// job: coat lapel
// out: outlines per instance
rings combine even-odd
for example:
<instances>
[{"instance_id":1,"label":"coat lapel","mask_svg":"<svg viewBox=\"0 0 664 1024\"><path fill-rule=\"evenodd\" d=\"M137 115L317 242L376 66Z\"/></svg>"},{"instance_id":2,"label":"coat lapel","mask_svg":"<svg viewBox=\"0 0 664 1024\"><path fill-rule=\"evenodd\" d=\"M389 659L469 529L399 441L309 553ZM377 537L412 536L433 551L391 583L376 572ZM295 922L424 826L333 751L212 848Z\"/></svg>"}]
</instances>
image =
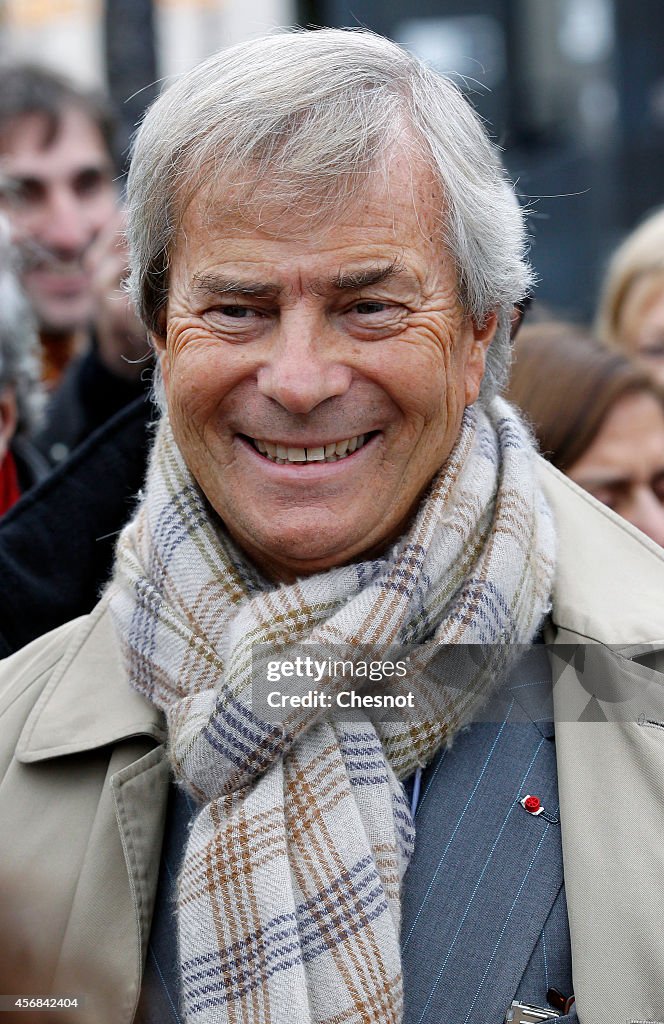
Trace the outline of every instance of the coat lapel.
<instances>
[{"instance_id":1,"label":"coat lapel","mask_svg":"<svg viewBox=\"0 0 664 1024\"><path fill-rule=\"evenodd\" d=\"M574 985L579 1015L584 1024L624 1024L628 1022L664 1022L664 997L661 972L664 961L664 857L661 852L664 829L664 689L662 685L664 662L661 645L649 644L645 666L628 660L620 650L600 645L585 646L583 637L560 629L558 638L561 648L553 647L557 744L559 749L559 776L565 873L574 966Z\"/></svg>"},{"instance_id":2,"label":"coat lapel","mask_svg":"<svg viewBox=\"0 0 664 1024\"><path fill-rule=\"evenodd\" d=\"M128 1024L134 1019L153 910L169 785L169 768L163 744L164 726L161 714L128 685L107 607L102 602L93 614L80 622L64 655L26 721L17 747L17 762L50 779L55 790L58 780L72 807L61 804L63 821L75 821L86 838L79 850L72 850L67 830L60 828L50 839L50 853L56 863L75 863L66 927L58 940L57 964L53 979L53 992L87 993L79 1015L82 1024ZM100 941L109 952L100 968L98 960ZM52 895L60 905L65 897L58 891Z\"/></svg>"},{"instance_id":3,"label":"coat lapel","mask_svg":"<svg viewBox=\"0 0 664 1024\"><path fill-rule=\"evenodd\" d=\"M162 747L152 748L144 740L135 740L112 754L105 787L99 792L98 809L90 833L86 851L77 873L76 889L72 895L66 930L61 940L57 968L53 981L53 991L61 993L85 993L84 1003L77 1015L82 1024L129 1024L133 1021L140 992L142 967L153 907L168 780L168 766ZM100 945L109 951L103 961L98 960Z\"/></svg>"}]
</instances>

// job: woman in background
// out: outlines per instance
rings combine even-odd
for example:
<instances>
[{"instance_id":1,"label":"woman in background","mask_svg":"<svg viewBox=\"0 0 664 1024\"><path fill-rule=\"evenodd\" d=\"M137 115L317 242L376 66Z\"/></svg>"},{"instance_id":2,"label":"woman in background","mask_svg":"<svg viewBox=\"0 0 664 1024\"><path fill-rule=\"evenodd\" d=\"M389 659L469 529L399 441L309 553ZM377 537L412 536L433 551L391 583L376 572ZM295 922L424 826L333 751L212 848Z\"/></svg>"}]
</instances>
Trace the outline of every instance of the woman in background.
<instances>
[{"instance_id":1,"label":"woman in background","mask_svg":"<svg viewBox=\"0 0 664 1024\"><path fill-rule=\"evenodd\" d=\"M614 254L610 263L602 291L595 330L598 337L612 347L617 348L645 363L664 388L664 208L652 215L627 237Z\"/></svg>"},{"instance_id":2,"label":"woman in background","mask_svg":"<svg viewBox=\"0 0 664 1024\"><path fill-rule=\"evenodd\" d=\"M645 369L618 352L612 351L576 326L562 323L546 323L523 327L515 342L515 360L507 398L522 409L532 426L543 456L587 491L664 547L664 392Z\"/></svg>"}]
</instances>

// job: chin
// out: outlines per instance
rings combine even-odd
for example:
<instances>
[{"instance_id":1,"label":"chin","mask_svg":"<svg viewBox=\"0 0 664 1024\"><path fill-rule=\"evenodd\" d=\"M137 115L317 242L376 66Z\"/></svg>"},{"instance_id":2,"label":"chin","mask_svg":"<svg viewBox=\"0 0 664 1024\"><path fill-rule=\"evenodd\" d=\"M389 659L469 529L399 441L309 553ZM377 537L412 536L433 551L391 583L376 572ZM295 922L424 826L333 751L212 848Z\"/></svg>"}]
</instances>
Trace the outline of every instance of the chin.
<instances>
[{"instance_id":1,"label":"chin","mask_svg":"<svg viewBox=\"0 0 664 1024\"><path fill-rule=\"evenodd\" d=\"M260 549L247 552L260 567L268 570L269 574L286 580L326 571L345 564L361 557L363 548L359 543L357 552L346 543L335 544L331 536L328 543L321 545L321 537L324 527L320 527L309 535L307 531L298 530L291 535L266 538L262 538Z\"/></svg>"}]
</instances>

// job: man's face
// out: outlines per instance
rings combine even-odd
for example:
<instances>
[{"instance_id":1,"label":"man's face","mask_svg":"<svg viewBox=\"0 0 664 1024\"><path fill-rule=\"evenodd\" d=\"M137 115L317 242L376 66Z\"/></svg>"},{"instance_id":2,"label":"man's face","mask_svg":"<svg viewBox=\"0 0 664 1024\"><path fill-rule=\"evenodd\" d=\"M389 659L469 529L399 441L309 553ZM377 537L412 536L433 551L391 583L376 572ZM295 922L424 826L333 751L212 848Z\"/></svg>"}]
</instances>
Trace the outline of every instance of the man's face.
<instances>
[{"instance_id":1,"label":"man's face","mask_svg":"<svg viewBox=\"0 0 664 1024\"><path fill-rule=\"evenodd\" d=\"M43 330L54 333L70 333L87 326L92 314L91 276L93 268L88 265L87 253L99 233L112 219L116 210L116 197L111 160L99 131L84 113L72 107L63 113L57 134L51 143L45 146L45 121L39 115L30 115L17 119L5 134L0 152L3 204L12 224L13 234L24 256L22 282Z\"/></svg>"},{"instance_id":2,"label":"man's face","mask_svg":"<svg viewBox=\"0 0 664 1024\"><path fill-rule=\"evenodd\" d=\"M297 230L285 210L262 211L261 228L223 209L223 190L199 193L186 210L173 251L163 335L154 339L160 351L170 418L179 448L207 497L238 544L271 578L288 580L374 554L400 535L427 485L448 456L456 440L465 406L476 399L483 371L485 350L495 330L494 318L480 330L460 309L454 265L439 243L440 193L427 168L394 158L386 181L382 177L342 215L331 212L327 225Z\"/></svg>"}]
</instances>

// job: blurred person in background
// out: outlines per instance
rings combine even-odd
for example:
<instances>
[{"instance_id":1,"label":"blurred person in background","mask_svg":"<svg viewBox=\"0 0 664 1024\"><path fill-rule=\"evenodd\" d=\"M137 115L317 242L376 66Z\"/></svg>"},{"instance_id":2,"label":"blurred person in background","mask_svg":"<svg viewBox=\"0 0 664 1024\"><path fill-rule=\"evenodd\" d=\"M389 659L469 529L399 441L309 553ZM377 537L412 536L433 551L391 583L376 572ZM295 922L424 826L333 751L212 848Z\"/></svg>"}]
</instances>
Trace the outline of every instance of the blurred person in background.
<instances>
[{"instance_id":1,"label":"blurred person in background","mask_svg":"<svg viewBox=\"0 0 664 1024\"><path fill-rule=\"evenodd\" d=\"M54 464L60 463L77 446L127 404L146 398L151 378L151 358L145 331L135 315L124 284L128 271L128 257L124 231L124 216L116 217L94 244L85 262L92 267L89 292L94 317L90 348L85 355L75 360L64 374L48 405L46 422L35 441Z\"/></svg>"},{"instance_id":2,"label":"blurred person in background","mask_svg":"<svg viewBox=\"0 0 664 1024\"><path fill-rule=\"evenodd\" d=\"M87 258L91 247L116 216L117 203L113 113L102 97L85 92L51 71L27 65L7 65L0 70L0 171L3 177L3 201L12 223L15 242L21 246L23 256L22 283L38 319L44 354L44 375L47 383L55 384L72 356L86 347L93 312L92 269Z\"/></svg>"},{"instance_id":3,"label":"blurred person in background","mask_svg":"<svg viewBox=\"0 0 664 1024\"><path fill-rule=\"evenodd\" d=\"M117 410L143 393L141 356L146 355L145 337L118 288L126 270L126 254L121 241L122 223L115 178L117 166L114 150L115 119L106 99L48 70L28 65L8 65L0 69L0 201L10 219L15 241L22 253L21 281L38 320L45 382L54 393L38 443L51 462L56 463Z\"/></svg>"},{"instance_id":4,"label":"blurred person in background","mask_svg":"<svg viewBox=\"0 0 664 1024\"><path fill-rule=\"evenodd\" d=\"M531 422L543 456L587 491L653 539L658 545L664 545L664 391L643 366L610 349L575 325L554 322L524 326L517 336L513 369L507 397L523 411Z\"/></svg>"},{"instance_id":5,"label":"blurred person in background","mask_svg":"<svg viewBox=\"0 0 664 1024\"><path fill-rule=\"evenodd\" d=\"M664 208L649 217L624 240L611 259L601 293L595 328L597 336L612 347L621 350L643 362L664 387Z\"/></svg>"},{"instance_id":6,"label":"blurred person in background","mask_svg":"<svg viewBox=\"0 0 664 1024\"><path fill-rule=\"evenodd\" d=\"M12 265L12 253L9 241L9 227L4 219L0 217L0 516L4 515L16 502L22 493L47 474L48 464L29 440L42 412L43 395L40 382L39 345L28 303L19 286Z\"/></svg>"}]
</instances>

